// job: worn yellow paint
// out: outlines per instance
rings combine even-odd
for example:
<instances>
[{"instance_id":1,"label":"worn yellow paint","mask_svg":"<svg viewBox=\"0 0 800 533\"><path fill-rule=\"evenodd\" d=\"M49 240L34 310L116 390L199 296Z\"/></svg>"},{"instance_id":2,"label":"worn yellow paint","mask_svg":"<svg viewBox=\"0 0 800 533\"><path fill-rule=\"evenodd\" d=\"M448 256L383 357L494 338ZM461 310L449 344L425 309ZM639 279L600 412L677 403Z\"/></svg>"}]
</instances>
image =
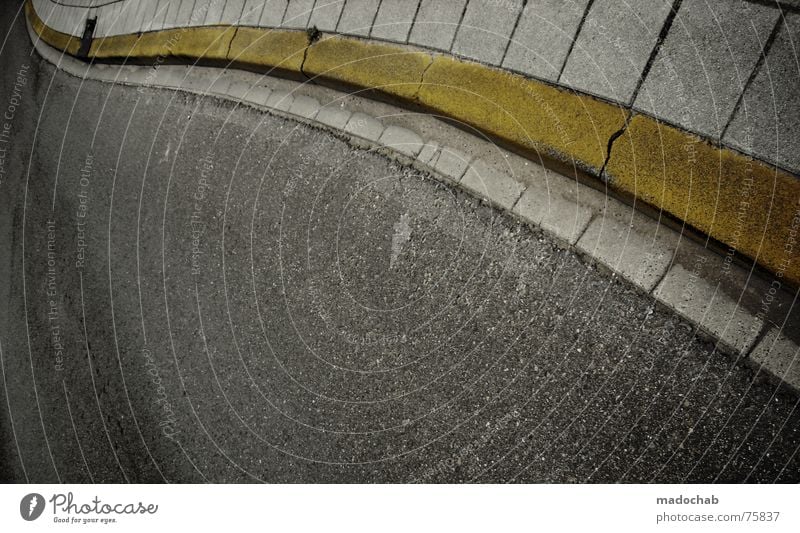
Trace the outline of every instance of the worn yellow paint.
<instances>
[{"instance_id":1,"label":"worn yellow paint","mask_svg":"<svg viewBox=\"0 0 800 533\"><path fill-rule=\"evenodd\" d=\"M326 36L313 44L309 49L303 69L307 76L320 79L358 89L374 89L383 93L406 100L412 100L416 94L423 74L432 61L431 54L410 48L335 36Z\"/></svg>"},{"instance_id":2,"label":"worn yellow paint","mask_svg":"<svg viewBox=\"0 0 800 533\"><path fill-rule=\"evenodd\" d=\"M288 30L274 30L244 27L240 27L232 40L228 55L228 59L236 63L259 67L261 69L279 69L296 73L300 73L305 52L309 42L308 34L304 31Z\"/></svg>"},{"instance_id":3,"label":"worn yellow paint","mask_svg":"<svg viewBox=\"0 0 800 533\"><path fill-rule=\"evenodd\" d=\"M729 149L720 147L644 115L629 116L631 112L620 106L487 66L413 48L338 36L326 35L309 46L309 35L301 31L220 26L169 30L96 39L89 54L98 59L131 57L139 59L169 56L195 61L199 59L227 60L251 68L280 70L358 89L368 89L427 108L433 112L460 121L532 155L542 154L598 174L606 159L609 139L631 121L616 141L606 171L613 188L666 211L756 261L796 285L800 285L800 204L800 179ZM33 28L47 44L74 55L78 52L79 39L56 32L43 24L28 2L25 9Z\"/></svg>"},{"instance_id":4,"label":"worn yellow paint","mask_svg":"<svg viewBox=\"0 0 800 533\"><path fill-rule=\"evenodd\" d=\"M612 186L667 212L727 245L732 249L753 259L796 285L800 283L800 241L800 181L797 177L729 149L718 147L698 137L662 123L649 116L638 115L632 118L623 135L616 140L607 169Z\"/></svg>"},{"instance_id":5,"label":"worn yellow paint","mask_svg":"<svg viewBox=\"0 0 800 533\"><path fill-rule=\"evenodd\" d=\"M171 57L187 59L191 61L202 60L222 61L227 59L228 51L237 28L230 26L177 28L162 31L106 37L95 39L92 44L89 56L96 59L109 59L134 58L138 60Z\"/></svg>"},{"instance_id":6,"label":"worn yellow paint","mask_svg":"<svg viewBox=\"0 0 800 533\"><path fill-rule=\"evenodd\" d=\"M43 21L39 18L30 0L24 4L26 15L33 29L42 40L51 46L72 55L77 55L80 48L80 39L76 37L56 31L45 25Z\"/></svg>"},{"instance_id":7,"label":"worn yellow paint","mask_svg":"<svg viewBox=\"0 0 800 533\"><path fill-rule=\"evenodd\" d=\"M419 93L419 102L430 109L461 121L523 149L531 149L567 162L575 161L578 165L596 173L602 166L606 157L608 139L624 125L628 112L621 107L540 82L478 64L438 55L425 74Z\"/></svg>"}]
</instances>

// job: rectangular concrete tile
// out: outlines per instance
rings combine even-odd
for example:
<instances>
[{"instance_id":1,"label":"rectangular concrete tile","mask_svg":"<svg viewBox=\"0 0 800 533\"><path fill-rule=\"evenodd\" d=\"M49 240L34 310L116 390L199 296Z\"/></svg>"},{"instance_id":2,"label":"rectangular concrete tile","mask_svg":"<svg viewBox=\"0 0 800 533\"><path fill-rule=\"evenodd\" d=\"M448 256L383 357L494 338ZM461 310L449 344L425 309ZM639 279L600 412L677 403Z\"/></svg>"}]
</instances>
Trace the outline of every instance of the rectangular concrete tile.
<instances>
[{"instance_id":1,"label":"rectangular concrete tile","mask_svg":"<svg viewBox=\"0 0 800 533\"><path fill-rule=\"evenodd\" d=\"M718 0L712 3L701 0L684 0L665 40L661 46L634 105L637 109L689 130L719 139L749 78L777 20L779 12L777 8L733 0Z\"/></svg>"},{"instance_id":2,"label":"rectangular concrete tile","mask_svg":"<svg viewBox=\"0 0 800 533\"><path fill-rule=\"evenodd\" d=\"M356 112L350 118L345 128L347 132L365 139L377 142L383 132L384 128L383 124L377 119L364 113Z\"/></svg>"},{"instance_id":3,"label":"rectangular concrete tile","mask_svg":"<svg viewBox=\"0 0 800 533\"><path fill-rule=\"evenodd\" d=\"M576 0L568 2L561 0L538 0L527 3L511 41L503 66L530 76L551 81L557 80L566 59L581 20L590 0Z\"/></svg>"},{"instance_id":4,"label":"rectangular concrete tile","mask_svg":"<svg viewBox=\"0 0 800 533\"><path fill-rule=\"evenodd\" d=\"M319 101L311 97L303 95L296 95L288 111L293 114L304 118L311 119L315 118L320 109L320 105Z\"/></svg>"},{"instance_id":5,"label":"rectangular concrete tile","mask_svg":"<svg viewBox=\"0 0 800 533\"><path fill-rule=\"evenodd\" d=\"M181 0L181 4L179 10L177 19L178 23L181 27L192 27L201 26L205 18L205 11L197 11L196 7L200 0Z\"/></svg>"},{"instance_id":6,"label":"rectangular concrete tile","mask_svg":"<svg viewBox=\"0 0 800 533\"><path fill-rule=\"evenodd\" d=\"M242 13L244 9L244 0L226 0L220 20L220 24L238 25L240 21Z\"/></svg>"},{"instance_id":7,"label":"rectangular concrete tile","mask_svg":"<svg viewBox=\"0 0 800 533\"><path fill-rule=\"evenodd\" d=\"M782 22L774 41L765 59L745 93L739 107L726 132L723 142L738 149L800 174L800 91L798 87L800 72L797 61L797 51L800 40L800 14L792 13Z\"/></svg>"},{"instance_id":8,"label":"rectangular concrete tile","mask_svg":"<svg viewBox=\"0 0 800 533\"><path fill-rule=\"evenodd\" d=\"M150 31L155 31L163 29L165 24L166 16L170 4L170 0L160 0L156 8L151 16L152 18L149 28Z\"/></svg>"},{"instance_id":9,"label":"rectangular concrete tile","mask_svg":"<svg viewBox=\"0 0 800 533\"><path fill-rule=\"evenodd\" d=\"M378 143L415 158L422 148L423 142L420 136L414 132L405 128L394 126L388 126L379 139Z\"/></svg>"},{"instance_id":10,"label":"rectangular concrete tile","mask_svg":"<svg viewBox=\"0 0 800 533\"><path fill-rule=\"evenodd\" d=\"M119 32L122 34L130 34L139 32L141 28L141 18L142 20L141 11L147 7L147 1L134 3L131 10L127 13Z\"/></svg>"},{"instance_id":11,"label":"rectangular concrete tile","mask_svg":"<svg viewBox=\"0 0 800 533\"><path fill-rule=\"evenodd\" d=\"M121 6L117 4L102 6L98 11L98 19L94 34L95 37L107 37L115 34L119 24L118 17ZM78 35L68 26L72 26L72 7L65 13L67 18L64 21L64 25L60 31L74 35ZM163 22L163 12L162 14L162 24Z\"/></svg>"},{"instance_id":12,"label":"rectangular concrete tile","mask_svg":"<svg viewBox=\"0 0 800 533\"><path fill-rule=\"evenodd\" d=\"M594 215L601 213L607 200L605 195L578 183L547 172L546 181L538 180L532 181L515 206L513 211L522 218L571 245L576 243L585 230Z\"/></svg>"},{"instance_id":13,"label":"rectangular concrete tile","mask_svg":"<svg viewBox=\"0 0 800 533\"><path fill-rule=\"evenodd\" d=\"M345 0L317 0L310 18L309 27L316 27L319 31L329 32L335 32L340 17L345 4Z\"/></svg>"},{"instance_id":14,"label":"rectangular concrete tile","mask_svg":"<svg viewBox=\"0 0 800 533\"><path fill-rule=\"evenodd\" d=\"M344 130L345 127L352 114L349 110L337 107L325 106L320 109L316 117L317 121L338 130Z\"/></svg>"},{"instance_id":15,"label":"rectangular concrete tile","mask_svg":"<svg viewBox=\"0 0 800 533\"><path fill-rule=\"evenodd\" d=\"M226 1L224 0L210 0L206 5L206 11L203 24L207 26L220 24Z\"/></svg>"},{"instance_id":16,"label":"rectangular concrete tile","mask_svg":"<svg viewBox=\"0 0 800 533\"><path fill-rule=\"evenodd\" d=\"M226 95L228 94L228 90L232 81L226 77L220 76L221 77L212 78L209 85L207 90L209 94Z\"/></svg>"},{"instance_id":17,"label":"rectangular concrete tile","mask_svg":"<svg viewBox=\"0 0 800 533\"><path fill-rule=\"evenodd\" d=\"M293 95L285 91L279 90L273 90L265 104L268 107L288 112L294 99Z\"/></svg>"},{"instance_id":18,"label":"rectangular concrete tile","mask_svg":"<svg viewBox=\"0 0 800 533\"><path fill-rule=\"evenodd\" d=\"M402 43L406 42L419 5L419 0L382 0L371 31L371 37Z\"/></svg>"},{"instance_id":19,"label":"rectangular concrete tile","mask_svg":"<svg viewBox=\"0 0 800 533\"><path fill-rule=\"evenodd\" d=\"M439 144L435 141L428 141L422 148L417 156L417 160L421 163L425 165L429 165L435 163L436 157L439 151Z\"/></svg>"},{"instance_id":20,"label":"rectangular concrete tile","mask_svg":"<svg viewBox=\"0 0 800 533\"><path fill-rule=\"evenodd\" d=\"M577 243L579 249L630 281L645 292L650 292L666 272L678 243L677 233L627 206L610 201L603 213L595 217Z\"/></svg>"},{"instance_id":21,"label":"rectangular concrete tile","mask_svg":"<svg viewBox=\"0 0 800 533\"><path fill-rule=\"evenodd\" d=\"M314 4L314 0L289 0L281 25L282 28L299 29L306 29Z\"/></svg>"},{"instance_id":22,"label":"rectangular concrete tile","mask_svg":"<svg viewBox=\"0 0 800 533\"><path fill-rule=\"evenodd\" d=\"M796 389L800 389L800 346L785 337L779 329L772 327L754 349L750 356L753 361Z\"/></svg>"},{"instance_id":23,"label":"rectangular concrete tile","mask_svg":"<svg viewBox=\"0 0 800 533\"><path fill-rule=\"evenodd\" d=\"M151 31L154 25L159 18L165 16L165 11L163 10L168 8L168 5L162 0L153 0L147 3L149 4L141 12L142 19L140 27L142 32ZM196 0L200 3L207 0ZM202 19L198 22L202 23ZM99 15L98 17L98 23L99 21Z\"/></svg>"},{"instance_id":24,"label":"rectangular concrete tile","mask_svg":"<svg viewBox=\"0 0 800 533\"><path fill-rule=\"evenodd\" d=\"M288 0L266 0L259 23L259 27L266 27L275 28L280 27L285 12L288 5Z\"/></svg>"},{"instance_id":25,"label":"rectangular concrete tile","mask_svg":"<svg viewBox=\"0 0 800 533\"><path fill-rule=\"evenodd\" d=\"M679 264L675 264L670 270L654 292L654 297L738 352L745 353L750 349L762 327L762 322L755 316L747 312L714 284L703 278L695 277L691 271Z\"/></svg>"},{"instance_id":26,"label":"rectangular concrete tile","mask_svg":"<svg viewBox=\"0 0 800 533\"><path fill-rule=\"evenodd\" d=\"M266 4L263 0L246 0L244 6L239 24L243 26L258 26L263 10Z\"/></svg>"},{"instance_id":27,"label":"rectangular concrete tile","mask_svg":"<svg viewBox=\"0 0 800 533\"><path fill-rule=\"evenodd\" d=\"M264 86L258 85L253 87L252 87L250 91L247 96L248 101L261 106L265 106L269 98L273 92L271 88Z\"/></svg>"},{"instance_id":28,"label":"rectangular concrete tile","mask_svg":"<svg viewBox=\"0 0 800 533\"><path fill-rule=\"evenodd\" d=\"M433 165L436 171L448 178L454 181L460 181L468 167L470 162L470 157L459 151L448 147L442 147Z\"/></svg>"},{"instance_id":29,"label":"rectangular concrete tile","mask_svg":"<svg viewBox=\"0 0 800 533\"><path fill-rule=\"evenodd\" d=\"M250 83L242 81L238 81L234 80L230 84L227 90L228 96L241 100L250 100L250 93L254 86Z\"/></svg>"},{"instance_id":30,"label":"rectangular concrete tile","mask_svg":"<svg viewBox=\"0 0 800 533\"><path fill-rule=\"evenodd\" d=\"M598 95L623 104L629 104L671 8L672 0L643 0L632 2L625 0L594 0L585 19L560 79L561 83L591 94Z\"/></svg>"},{"instance_id":31,"label":"rectangular concrete tile","mask_svg":"<svg viewBox=\"0 0 800 533\"><path fill-rule=\"evenodd\" d=\"M422 0L408 40L408 43L446 51L450 51L462 15L466 6L466 0Z\"/></svg>"},{"instance_id":32,"label":"rectangular concrete tile","mask_svg":"<svg viewBox=\"0 0 800 533\"><path fill-rule=\"evenodd\" d=\"M337 29L338 32L353 35L364 36L368 36L370 32L372 23L377 13L379 5L379 0L347 0L342 13Z\"/></svg>"},{"instance_id":33,"label":"rectangular concrete tile","mask_svg":"<svg viewBox=\"0 0 800 533\"><path fill-rule=\"evenodd\" d=\"M469 0L463 20L458 30L452 49L453 53L472 59L494 65L500 65L503 59L505 51L523 5L522 0Z\"/></svg>"},{"instance_id":34,"label":"rectangular concrete tile","mask_svg":"<svg viewBox=\"0 0 800 533\"><path fill-rule=\"evenodd\" d=\"M173 28L179 25L177 18L181 3L181 0L169 2L165 15L164 22L164 28Z\"/></svg>"},{"instance_id":35,"label":"rectangular concrete tile","mask_svg":"<svg viewBox=\"0 0 800 533\"><path fill-rule=\"evenodd\" d=\"M477 159L469 167L460 181L461 185L478 196L492 203L505 209L510 209L520 197L524 189L524 185L518 182L511 176L504 172L489 166Z\"/></svg>"}]
</instances>

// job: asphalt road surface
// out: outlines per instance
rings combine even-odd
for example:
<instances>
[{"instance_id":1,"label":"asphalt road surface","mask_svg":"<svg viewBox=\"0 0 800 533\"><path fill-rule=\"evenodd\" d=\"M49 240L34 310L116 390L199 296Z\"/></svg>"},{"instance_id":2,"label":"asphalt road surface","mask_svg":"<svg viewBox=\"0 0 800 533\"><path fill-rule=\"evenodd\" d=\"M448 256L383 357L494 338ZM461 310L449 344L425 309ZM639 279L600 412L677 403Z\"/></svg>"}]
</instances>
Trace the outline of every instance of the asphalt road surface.
<instances>
[{"instance_id":1,"label":"asphalt road surface","mask_svg":"<svg viewBox=\"0 0 800 533\"><path fill-rule=\"evenodd\" d=\"M14 8L2 12L0 109L14 108L3 154L0 212L0 384L0 480L15 482L637 482L800 482L800 419L796 398L698 338L690 326L633 289L532 230L427 176L319 130L232 104L164 90L137 90L71 78L37 58Z\"/></svg>"}]
</instances>

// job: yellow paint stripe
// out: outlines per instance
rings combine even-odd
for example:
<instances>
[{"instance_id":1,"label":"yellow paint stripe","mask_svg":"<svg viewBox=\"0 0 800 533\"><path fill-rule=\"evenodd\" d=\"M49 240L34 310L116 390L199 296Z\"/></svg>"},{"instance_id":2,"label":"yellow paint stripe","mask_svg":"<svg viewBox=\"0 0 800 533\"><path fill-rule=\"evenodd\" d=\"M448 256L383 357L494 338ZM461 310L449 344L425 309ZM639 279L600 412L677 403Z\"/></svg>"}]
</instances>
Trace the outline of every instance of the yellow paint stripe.
<instances>
[{"instance_id":1,"label":"yellow paint stripe","mask_svg":"<svg viewBox=\"0 0 800 533\"><path fill-rule=\"evenodd\" d=\"M42 40L51 46L68 54L75 56L78 54L80 47L80 39L70 35L59 32L45 25L33 8L32 2L29 0L25 5L25 11L32 28Z\"/></svg>"},{"instance_id":2,"label":"yellow paint stripe","mask_svg":"<svg viewBox=\"0 0 800 533\"><path fill-rule=\"evenodd\" d=\"M797 177L731 150L717 147L702 139L644 115L638 115L632 118L624 134L616 140L607 169L611 185L671 214L747 256L795 284L800 283L800 241L800 194L800 181Z\"/></svg>"}]
</instances>

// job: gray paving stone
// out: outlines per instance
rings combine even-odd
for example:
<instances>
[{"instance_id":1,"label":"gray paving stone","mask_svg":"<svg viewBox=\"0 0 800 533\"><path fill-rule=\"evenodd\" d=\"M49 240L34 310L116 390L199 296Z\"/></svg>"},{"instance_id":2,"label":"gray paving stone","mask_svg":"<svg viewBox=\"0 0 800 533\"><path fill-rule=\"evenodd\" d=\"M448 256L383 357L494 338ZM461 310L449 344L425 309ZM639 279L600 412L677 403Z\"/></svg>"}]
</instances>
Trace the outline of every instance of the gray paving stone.
<instances>
[{"instance_id":1,"label":"gray paving stone","mask_svg":"<svg viewBox=\"0 0 800 533\"><path fill-rule=\"evenodd\" d=\"M325 106L320 109L315 119L319 122L337 130L344 130L346 125L352 114L349 110L338 107Z\"/></svg>"},{"instance_id":2,"label":"gray paving stone","mask_svg":"<svg viewBox=\"0 0 800 533\"><path fill-rule=\"evenodd\" d=\"M758 333L761 323L765 321L795 327L799 318L794 312L793 295L780 289L780 285L761 278L735 263L730 256L723 256L683 237L673 259L672 269L661 284L654 295L661 301L737 351L747 351Z\"/></svg>"},{"instance_id":3,"label":"gray paving stone","mask_svg":"<svg viewBox=\"0 0 800 533\"><path fill-rule=\"evenodd\" d=\"M607 207L600 216L595 217L577 243L579 249L630 281L646 292L650 292L666 272L678 242L677 234L653 220L627 206L609 202Z\"/></svg>"},{"instance_id":4,"label":"gray paving stone","mask_svg":"<svg viewBox=\"0 0 800 533\"><path fill-rule=\"evenodd\" d=\"M384 131L379 139L379 143L412 157L416 157L419 153L423 145L423 141L418 134L408 129L397 126L388 126Z\"/></svg>"},{"instance_id":5,"label":"gray paving stone","mask_svg":"<svg viewBox=\"0 0 800 533\"><path fill-rule=\"evenodd\" d=\"M458 30L452 49L453 53L472 59L494 65L501 64L507 46L523 4L522 0L469 0L462 22Z\"/></svg>"},{"instance_id":6,"label":"gray paving stone","mask_svg":"<svg viewBox=\"0 0 800 533\"><path fill-rule=\"evenodd\" d=\"M790 14L781 26L765 59L745 93L738 109L728 128L723 140L727 144L800 174L800 88L800 69L797 62L797 49L800 42L800 14Z\"/></svg>"},{"instance_id":7,"label":"gray paving stone","mask_svg":"<svg viewBox=\"0 0 800 533\"><path fill-rule=\"evenodd\" d=\"M335 32L340 17L345 4L345 0L317 0L310 18L309 26L314 27L321 31L330 32Z\"/></svg>"},{"instance_id":8,"label":"gray paving stone","mask_svg":"<svg viewBox=\"0 0 800 533\"><path fill-rule=\"evenodd\" d=\"M319 101L311 97L303 95L296 95L290 107L289 112L295 115L309 119L314 119L321 108Z\"/></svg>"},{"instance_id":9,"label":"gray paving stone","mask_svg":"<svg viewBox=\"0 0 800 533\"><path fill-rule=\"evenodd\" d=\"M204 25L216 25L220 24L225 7L226 1L215 0L211 0L208 5L204 22Z\"/></svg>"},{"instance_id":10,"label":"gray paving stone","mask_svg":"<svg viewBox=\"0 0 800 533\"><path fill-rule=\"evenodd\" d=\"M245 0L226 0L224 6L224 8L220 20L220 24L239 25L244 8Z\"/></svg>"},{"instance_id":11,"label":"gray paving stone","mask_svg":"<svg viewBox=\"0 0 800 533\"><path fill-rule=\"evenodd\" d=\"M439 151L439 144L435 141L430 141L425 143L420 152L417 156L417 160L424 165L432 165L438 158L436 157Z\"/></svg>"},{"instance_id":12,"label":"gray paving stone","mask_svg":"<svg viewBox=\"0 0 800 533\"><path fill-rule=\"evenodd\" d=\"M761 47L767 40L778 18L778 8L746 3L739 0L719 0L710 3L703 0L684 0L668 35L660 48L650 71L634 104L637 109L689 130L718 139L729 120L761 53Z\"/></svg>"},{"instance_id":13,"label":"gray paving stone","mask_svg":"<svg viewBox=\"0 0 800 533\"><path fill-rule=\"evenodd\" d=\"M176 21L183 27L192 27L201 25L204 18L195 8L196 0L181 0L181 2Z\"/></svg>"},{"instance_id":14,"label":"gray paving stone","mask_svg":"<svg viewBox=\"0 0 800 533\"><path fill-rule=\"evenodd\" d=\"M482 198L504 209L510 209L520 197L524 190L525 186L508 174L492 167L479 160L471 163L460 182L462 186Z\"/></svg>"},{"instance_id":15,"label":"gray paving stone","mask_svg":"<svg viewBox=\"0 0 800 533\"><path fill-rule=\"evenodd\" d=\"M266 0L259 24L260 27L272 27L270 28L280 27L285 12L288 5L288 0Z\"/></svg>"},{"instance_id":16,"label":"gray paving stone","mask_svg":"<svg viewBox=\"0 0 800 533\"><path fill-rule=\"evenodd\" d=\"M593 216L601 212L606 202L605 195L578 183L559 176L551 175L546 181L538 180L531 183L518 201L513 210L517 215L561 240L574 245L590 223Z\"/></svg>"},{"instance_id":17,"label":"gray paving stone","mask_svg":"<svg viewBox=\"0 0 800 533\"><path fill-rule=\"evenodd\" d=\"M208 94L226 95L228 94L228 90L231 84L231 80L223 76L219 76L221 77L217 77L211 81L208 87Z\"/></svg>"},{"instance_id":18,"label":"gray paving stone","mask_svg":"<svg viewBox=\"0 0 800 533\"><path fill-rule=\"evenodd\" d=\"M178 13L180 9L181 0L169 2L165 15L164 22L164 28L173 28L183 25L178 22Z\"/></svg>"},{"instance_id":19,"label":"gray paving stone","mask_svg":"<svg viewBox=\"0 0 800 533\"><path fill-rule=\"evenodd\" d=\"M165 15L166 3L162 0L152 0L147 2L147 4L141 12L141 23L140 27L142 32L152 31L156 22L162 20ZM203 21L204 17L199 21L200 25ZM198 0L199 4L204 0ZM98 16L98 24L99 22L99 14Z\"/></svg>"},{"instance_id":20,"label":"gray paving stone","mask_svg":"<svg viewBox=\"0 0 800 533\"><path fill-rule=\"evenodd\" d=\"M447 147L442 147L435 161L434 166L435 170L454 181L460 181L469 165L470 157L457 150Z\"/></svg>"},{"instance_id":21,"label":"gray paving stone","mask_svg":"<svg viewBox=\"0 0 800 533\"><path fill-rule=\"evenodd\" d=\"M772 327L754 349L750 356L753 361L795 388L800 390L800 347L789 339L785 337L779 329Z\"/></svg>"},{"instance_id":22,"label":"gray paving stone","mask_svg":"<svg viewBox=\"0 0 800 533\"><path fill-rule=\"evenodd\" d=\"M283 28L305 29L308 25L312 9L314 5L314 0L289 0L281 25Z\"/></svg>"},{"instance_id":23,"label":"gray paving stone","mask_svg":"<svg viewBox=\"0 0 800 533\"><path fill-rule=\"evenodd\" d=\"M268 107L288 112L294 99L293 95L285 91L279 90L273 90L265 104Z\"/></svg>"},{"instance_id":24,"label":"gray paving stone","mask_svg":"<svg viewBox=\"0 0 800 533\"><path fill-rule=\"evenodd\" d=\"M267 3L262 0L246 0L242 13L242 15L239 24L243 26L258 26L264 8Z\"/></svg>"},{"instance_id":25,"label":"gray paving stone","mask_svg":"<svg viewBox=\"0 0 800 533\"><path fill-rule=\"evenodd\" d=\"M566 2L562 0L538 0L527 3L513 36L503 63L504 67L535 77L551 81L557 80L566 59L581 20L587 7L589 0L575 0Z\"/></svg>"},{"instance_id":26,"label":"gray paving stone","mask_svg":"<svg viewBox=\"0 0 800 533\"><path fill-rule=\"evenodd\" d=\"M268 100L272 94L272 89L268 87L264 86L257 85L257 86L252 87L247 97L248 100L258 105L266 106Z\"/></svg>"},{"instance_id":27,"label":"gray paving stone","mask_svg":"<svg viewBox=\"0 0 800 533\"><path fill-rule=\"evenodd\" d=\"M672 0L642 0L635 2L624 0L595 0L592 4L559 81L567 86L629 105L642 73L657 42L658 37L671 8Z\"/></svg>"},{"instance_id":28,"label":"gray paving stone","mask_svg":"<svg viewBox=\"0 0 800 533\"><path fill-rule=\"evenodd\" d=\"M440 50L449 51L453 41L466 4L466 0L422 0L413 26L409 38L408 43Z\"/></svg>"},{"instance_id":29,"label":"gray paving stone","mask_svg":"<svg viewBox=\"0 0 800 533\"><path fill-rule=\"evenodd\" d=\"M370 32L372 23L377 13L379 5L379 0L347 0L342 13L337 29L338 32L353 35L364 36L368 36Z\"/></svg>"},{"instance_id":30,"label":"gray paving stone","mask_svg":"<svg viewBox=\"0 0 800 533\"><path fill-rule=\"evenodd\" d=\"M371 30L371 37L402 43L406 42L419 5L419 0L382 0L376 17Z\"/></svg>"},{"instance_id":31,"label":"gray paving stone","mask_svg":"<svg viewBox=\"0 0 800 533\"><path fill-rule=\"evenodd\" d=\"M746 353L754 343L762 327L762 321L738 305L737 301L718 289L716 285L705 278L694 276L691 270L686 270L680 263L672 267L654 292L656 298L703 329L739 353Z\"/></svg>"},{"instance_id":32,"label":"gray paving stone","mask_svg":"<svg viewBox=\"0 0 800 533\"><path fill-rule=\"evenodd\" d=\"M227 94L231 97L241 100L247 100L250 92L253 87L251 83L241 81L237 81L233 80L230 84L227 90Z\"/></svg>"},{"instance_id":33,"label":"gray paving stone","mask_svg":"<svg viewBox=\"0 0 800 533\"><path fill-rule=\"evenodd\" d=\"M345 131L368 140L377 142L383 133L384 127L382 123L377 119L363 113L357 112L352 114L345 128Z\"/></svg>"}]
</instances>

